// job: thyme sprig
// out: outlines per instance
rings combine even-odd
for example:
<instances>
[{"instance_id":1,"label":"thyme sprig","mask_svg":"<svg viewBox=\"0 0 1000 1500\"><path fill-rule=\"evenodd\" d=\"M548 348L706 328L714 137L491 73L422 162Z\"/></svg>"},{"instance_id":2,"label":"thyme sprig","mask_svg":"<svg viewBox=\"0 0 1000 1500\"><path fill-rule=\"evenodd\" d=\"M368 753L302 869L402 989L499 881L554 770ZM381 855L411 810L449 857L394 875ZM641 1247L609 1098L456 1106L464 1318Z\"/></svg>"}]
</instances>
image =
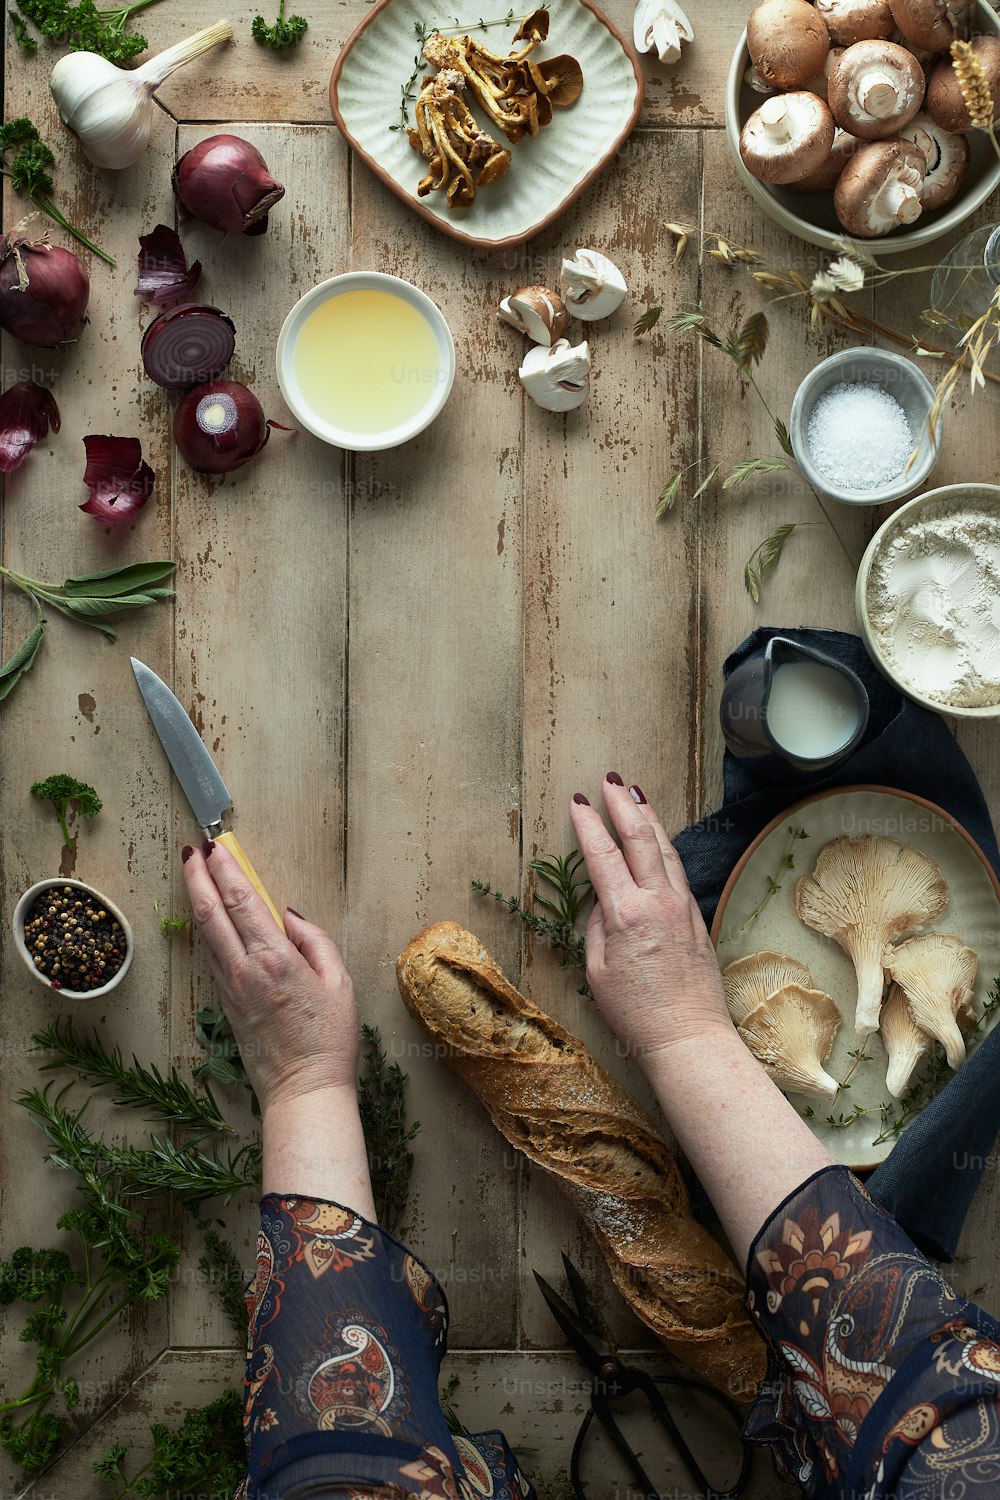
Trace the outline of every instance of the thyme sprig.
<instances>
[{"instance_id":1,"label":"thyme sprig","mask_svg":"<svg viewBox=\"0 0 1000 1500\"><path fill-rule=\"evenodd\" d=\"M529 867L552 896L542 895L537 884L529 899L552 915L546 916L523 904L518 897L507 897L492 888L491 883L473 879L471 888L478 894L492 897L533 932L549 943L559 955L561 967L584 971L586 967L584 937L576 929L576 923L583 914L592 896L592 886L586 874L582 856L575 849L563 856L543 856L530 862ZM591 991L584 982L577 992L589 996Z\"/></svg>"},{"instance_id":2,"label":"thyme sprig","mask_svg":"<svg viewBox=\"0 0 1000 1500\"><path fill-rule=\"evenodd\" d=\"M789 825L788 831L789 836L781 862L775 875L767 875L767 886L763 896L743 923L728 933L721 936L718 943L719 948L729 943L748 929L760 916L770 902L782 890L785 877L783 872L795 870L794 850L796 842L810 837L805 829L799 826Z\"/></svg>"},{"instance_id":3,"label":"thyme sprig","mask_svg":"<svg viewBox=\"0 0 1000 1500\"><path fill-rule=\"evenodd\" d=\"M420 73L428 66L422 54L422 49L428 38L434 35L446 35L456 32L466 33L475 30L486 31L492 27L508 24L515 18L516 12L512 7L504 16L486 20L481 17L475 22L462 22L455 16L453 26L430 26L421 19L414 21L414 32L421 50L413 59L413 71L400 89L399 121L388 128L396 132L406 130L409 124L409 106L415 99L414 87Z\"/></svg>"}]
</instances>

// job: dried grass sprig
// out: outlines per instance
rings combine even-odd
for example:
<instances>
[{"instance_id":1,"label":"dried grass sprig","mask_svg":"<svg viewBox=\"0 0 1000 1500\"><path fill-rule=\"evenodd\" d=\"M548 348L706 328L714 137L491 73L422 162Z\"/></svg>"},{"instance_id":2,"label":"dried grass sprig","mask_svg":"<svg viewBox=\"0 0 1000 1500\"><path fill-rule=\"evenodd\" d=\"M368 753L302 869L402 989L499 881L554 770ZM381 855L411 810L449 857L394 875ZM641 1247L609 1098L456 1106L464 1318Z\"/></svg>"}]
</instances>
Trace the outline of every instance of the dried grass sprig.
<instances>
[{"instance_id":1,"label":"dried grass sprig","mask_svg":"<svg viewBox=\"0 0 1000 1500\"><path fill-rule=\"evenodd\" d=\"M970 41L956 40L950 47L953 68L960 91L973 128L981 129L987 133L996 154L1000 157L1000 145L994 132L996 105L983 64Z\"/></svg>"}]
</instances>

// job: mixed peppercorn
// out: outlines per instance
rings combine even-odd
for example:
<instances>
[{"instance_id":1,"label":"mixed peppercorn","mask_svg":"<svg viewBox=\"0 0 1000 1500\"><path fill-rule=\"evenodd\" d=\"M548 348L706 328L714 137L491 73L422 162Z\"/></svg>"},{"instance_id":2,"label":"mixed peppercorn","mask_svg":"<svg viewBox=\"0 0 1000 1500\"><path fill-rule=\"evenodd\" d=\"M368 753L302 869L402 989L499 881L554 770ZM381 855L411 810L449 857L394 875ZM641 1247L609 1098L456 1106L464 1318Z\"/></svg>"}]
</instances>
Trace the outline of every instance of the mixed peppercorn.
<instances>
[{"instance_id":1,"label":"mixed peppercorn","mask_svg":"<svg viewBox=\"0 0 1000 1500\"><path fill-rule=\"evenodd\" d=\"M83 993L95 990L109 983L121 967L127 953L127 940L120 923L89 893L75 886L50 887L34 901L27 914L24 931L25 942L37 969L48 978L53 988Z\"/></svg>"}]
</instances>

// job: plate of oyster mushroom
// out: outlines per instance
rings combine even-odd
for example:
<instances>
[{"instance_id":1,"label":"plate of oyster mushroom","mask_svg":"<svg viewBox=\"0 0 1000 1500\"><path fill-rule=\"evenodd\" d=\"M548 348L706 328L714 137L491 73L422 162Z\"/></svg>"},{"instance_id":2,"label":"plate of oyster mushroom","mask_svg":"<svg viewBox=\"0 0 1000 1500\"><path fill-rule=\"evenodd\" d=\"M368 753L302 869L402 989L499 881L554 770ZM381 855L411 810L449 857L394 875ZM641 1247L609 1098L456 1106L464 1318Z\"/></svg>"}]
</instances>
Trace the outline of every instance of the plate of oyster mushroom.
<instances>
[{"instance_id":1,"label":"plate of oyster mushroom","mask_svg":"<svg viewBox=\"0 0 1000 1500\"><path fill-rule=\"evenodd\" d=\"M982 851L951 816L930 802L888 788L856 787L818 794L790 808L763 831L734 871L722 895L712 930L730 1013L745 1043L835 1156L853 1169L871 1166L886 1158L899 1134L959 1068L1000 1016L995 990L1000 968L1000 887Z\"/></svg>"},{"instance_id":2,"label":"plate of oyster mushroom","mask_svg":"<svg viewBox=\"0 0 1000 1500\"><path fill-rule=\"evenodd\" d=\"M330 102L335 121L350 146L405 203L446 234L461 241L495 247L519 244L552 222L614 156L635 125L642 104L643 77L635 50L590 0L553 0L536 10L483 21L479 10L436 15L416 0L380 0L344 45L330 80Z\"/></svg>"}]
</instances>

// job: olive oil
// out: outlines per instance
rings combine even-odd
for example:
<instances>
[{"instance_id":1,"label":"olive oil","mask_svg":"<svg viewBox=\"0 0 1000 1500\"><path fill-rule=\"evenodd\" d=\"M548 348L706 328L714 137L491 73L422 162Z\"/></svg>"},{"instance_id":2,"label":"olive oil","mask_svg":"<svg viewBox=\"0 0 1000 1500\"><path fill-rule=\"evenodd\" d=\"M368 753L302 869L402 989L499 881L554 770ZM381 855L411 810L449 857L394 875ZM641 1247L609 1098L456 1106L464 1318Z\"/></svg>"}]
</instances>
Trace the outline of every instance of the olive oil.
<instances>
[{"instance_id":1,"label":"olive oil","mask_svg":"<svg viewBox=\"0 0 1000 1500\"><path fill-rule=\"evenodd\" d=\"M412 421L429 403L446 377L441 351L434 329L419 309L397 294L379 288L344 291L323 301L306 317L295 341L292 362L295 380L302 398L320 420L344 432L366 435L390 432Z\"/></svg>"}]
</instances>

